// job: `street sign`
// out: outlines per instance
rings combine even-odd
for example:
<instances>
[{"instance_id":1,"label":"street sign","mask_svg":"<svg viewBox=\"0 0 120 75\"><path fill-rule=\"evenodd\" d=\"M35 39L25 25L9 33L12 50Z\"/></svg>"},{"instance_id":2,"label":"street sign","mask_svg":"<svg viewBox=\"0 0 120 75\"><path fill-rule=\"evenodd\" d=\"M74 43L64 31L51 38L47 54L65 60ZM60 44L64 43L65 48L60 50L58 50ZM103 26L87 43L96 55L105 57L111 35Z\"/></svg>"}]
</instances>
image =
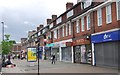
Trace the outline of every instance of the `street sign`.
<instances>
[{"instance_id":1,"label":"street sign","mask_svg":"<svg viewBox=\"0 0 120 75\"><path fill-rule=\"evenodd\" d=\"M27 61L30 62L36 62L37 61L37 57L36 52L37 54L36 48L28 48L27 53Z\"/></svg>"}]
</instances>

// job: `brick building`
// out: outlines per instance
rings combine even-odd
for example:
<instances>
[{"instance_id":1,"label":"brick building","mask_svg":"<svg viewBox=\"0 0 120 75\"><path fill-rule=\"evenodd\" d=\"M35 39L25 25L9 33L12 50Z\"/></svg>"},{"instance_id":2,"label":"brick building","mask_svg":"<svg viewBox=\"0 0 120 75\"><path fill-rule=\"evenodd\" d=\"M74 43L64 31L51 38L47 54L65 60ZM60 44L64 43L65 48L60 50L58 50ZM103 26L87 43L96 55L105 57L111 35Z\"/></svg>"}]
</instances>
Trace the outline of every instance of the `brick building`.
<instances>
[{"instance_id":1,"label":"brick building","mask_svg":"<svg viewBox=\"0 0 120 75\"><path fill-rule=\"evenodd\" d=\"M119 35L120 37L120 34L118 34L120 29L119 30L120 25L119 16L120 14L119 9L120 11L119 5L119 1L117 2L111 2L111 0L106 1L102 2L91 2L93 1L87 3L87 0L86 1L82 1L82 0L73 6L73 4L71 3L67 3L66 6L66 11L58 17L53 21L51 22L50 26L50 30L48 33L50 38L48 40L47 46L50 46L51 48L51 53L55 53L57 57L58 60L63 61L79 63L91 63L89 64L100 66L100 65L105 66L113 67L117 68L118 64L118 46L120 42L117 40L120 40ZM98 34L104 35L108 40L106 41L98 41L99 36L97 37ZM115 34L116 37L112 37L117 39L114 40L110 40L112 39L111 35L113 35ZM110 35L105 34L105 33L110 33L112 34ZM105 48L110 49L109 51L105 51L107 49ZM67 6L70 6L68 10ZM107 60L109 57L109 63ZM111 53L107 55L108 52ZM101 57L102 53L104 55ZM113 57L109 56L112 55ZM117 33L114 33L115 31ZM101 54L98 53L102 52L101 53ZM115 41L113 42L110 41ZM95 54L94 52L95 50ZM95 41L97 42L94 42ZM101 44L98 44L99 43ZM114 48L111 48L112 47ZM115 53L112 53L113 52Z\"/></svg>"},{"instance_id":2,"label":"brick building","mask_svg":"<svg viewBox=\"0 0 120 75\"><path fill-rule=\"evenodd\" d=\"M12 53L15 54L20 54L21 50L22 50L21 47L21 43L15 43L17 44L13 44Z\"/></svg>"},{"instance_id":3,"label":"brick building","mask_svg":"<svg viewBox=\"0 0 120 75\"><path fill-rule=\"evenodd\" d=\"M31 36L32 37L37 34L38 36L37 38L39 39L40 45L43 49L43 53L44 57L48 57L52 54L54 53L55 54L58 61L70 62L75 63L83 63L100 66L104 66L118 68L119 58L118 60L119 54L119 50L118 50L120 46L119 47L120 41L120 7L120 0L114 0L116 1L108 0L104 0L104 2L93 2L93 0L78 0L78 3L74 5L72 2L68 2L66 5L66 10L64 13L57 17L57 15L52 15L52 19L47 19L47 26L44 27ZM47 47L49 47L49 51L48 49Z\"/></svg>"}]
</instances>

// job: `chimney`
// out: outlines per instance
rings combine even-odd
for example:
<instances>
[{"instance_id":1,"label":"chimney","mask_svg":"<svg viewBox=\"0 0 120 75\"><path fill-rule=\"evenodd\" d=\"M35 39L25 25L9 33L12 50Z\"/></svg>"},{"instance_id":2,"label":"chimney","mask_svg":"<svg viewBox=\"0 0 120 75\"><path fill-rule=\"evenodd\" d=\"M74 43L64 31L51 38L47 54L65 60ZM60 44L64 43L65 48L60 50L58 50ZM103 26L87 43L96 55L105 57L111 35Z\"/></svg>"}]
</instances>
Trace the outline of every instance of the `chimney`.
<instances>
[{"instance_id":1,"label":"chimney","mask_svg":"<svg viewBox=\"0 0 120 75\"><path fill-rule=\"evenodd\" d=\"M37 27L37 31L41 30L40 29L40 27Z\"/></svg>"},{"instance_id":2,"label":"chimney","mask_svg":"<svg viewBox=\"0 0 120 75\"><path fill-rule=\"evenodd\" d=\"M73 2L67 2L66 5L66 10L68 10L73 7Z\"/></svg>"},{"instance_id":3,"label":"chimney","mask_svg":"<svg viewBox=\"0 0 120 75\"><path fill-rule=\"evenodd\" d=\"M40 30L41 29L45 26L41 24L42 25L39 25Z\"/></svg>"},{"instance_id":4,"label":"chimney","mask_svg":"<svg viewBox=\"0 0 120 75\"><path fill-rule=\"evenodd\" d=\"M47 19L47 25L51 23L51 19Z\"/></svg>"},{"instance_id":5,"label":"chimney","mask_svg":"<svg viewBox=\"0 0 120 75\"><path fill-rule=\"evenodd\" d=\"M52 21L56 19L57 17L57 15L52 15Z\"/></svg>"}]
</instances>

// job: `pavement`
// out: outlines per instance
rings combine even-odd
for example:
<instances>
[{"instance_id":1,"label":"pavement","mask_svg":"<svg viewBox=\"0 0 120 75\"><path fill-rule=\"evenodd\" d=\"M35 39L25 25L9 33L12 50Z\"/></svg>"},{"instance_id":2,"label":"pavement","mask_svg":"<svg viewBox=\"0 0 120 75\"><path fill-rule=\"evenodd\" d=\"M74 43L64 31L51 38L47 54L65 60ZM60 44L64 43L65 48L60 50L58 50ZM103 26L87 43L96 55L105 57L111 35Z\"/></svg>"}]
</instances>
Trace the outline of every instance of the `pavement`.
<instances>
[{"instance_id":1,"label":"pavement","mask_svg":"<svg viewBox=\"0 0 120 75\"><path fill-rule=\"evenodd\" d=\"M56 64L51 64L51 61L47 60L40 60L39 67L40 68L39 72L42 73L118 73L118 70L116 69L104 67L99 67L93 66L86 64L79 64L67 62L58 62L57 60ZM13 68L2 68L2 72L3 74L6 73L37 73L38 71L38 64L39 63L35 62L32 63L26 61L28 60L20 60L14 59L16 60L12 60L17 66Z\"/></svg>"}]
</instances>

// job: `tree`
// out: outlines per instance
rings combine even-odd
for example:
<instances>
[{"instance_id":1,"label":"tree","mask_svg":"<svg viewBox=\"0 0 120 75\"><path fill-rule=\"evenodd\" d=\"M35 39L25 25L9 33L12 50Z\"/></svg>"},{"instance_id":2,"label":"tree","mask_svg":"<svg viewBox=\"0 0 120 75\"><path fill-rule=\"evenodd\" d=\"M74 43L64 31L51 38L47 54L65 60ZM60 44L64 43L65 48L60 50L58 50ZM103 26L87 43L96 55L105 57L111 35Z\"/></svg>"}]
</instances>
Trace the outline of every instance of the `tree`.
<instances>
[{"instance_id":1,"label":"tree","mask_svg":"<svg viewBox=\"0 0 120 75\"><path fill-rule=\"evenodd\" d=\"M2 54L4 55L5 54L6 55L10 53L14 43L15 43L15 41L9 40L10 35L8 34L6 34L5 37L6 38L3 42L2 40Z\"/></svg>"},{"instance_id":2,"label":"tree","mask_svg":"<svg viewBox=\"0 0 120 75\"><path fill-rule=\"evenodd\" d=\"M9 40L10 35L8 34L5 35L6 40Z\"/></svg>"}]
</instances>

